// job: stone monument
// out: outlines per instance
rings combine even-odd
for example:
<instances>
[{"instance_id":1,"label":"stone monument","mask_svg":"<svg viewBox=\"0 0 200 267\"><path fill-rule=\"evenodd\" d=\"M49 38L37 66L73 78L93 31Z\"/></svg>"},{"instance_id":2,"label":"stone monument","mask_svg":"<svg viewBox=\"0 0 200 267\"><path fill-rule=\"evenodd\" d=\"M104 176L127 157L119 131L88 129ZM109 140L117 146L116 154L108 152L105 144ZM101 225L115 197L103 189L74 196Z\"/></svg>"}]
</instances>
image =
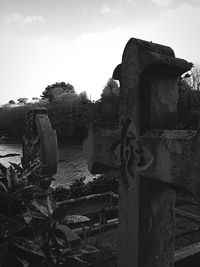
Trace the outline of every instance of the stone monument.
<instances>
[{"instance_id":1,"label":"stone monument","mask_svg":"<svg viewBox=\"0 0 200 267\"><path fill-rule=\"evenodd\" d=\"M199 130L177 130L177 104L179 96L178 91L178 81L181 75L190 70L192 64L182 59L176 58L172 48L132 38L128 42L123 53L122 62L114 71L113 78L120 81L120 104L119 139L109 139L109 142L101 143L101 150L93 149L102 137L103 131L98 135L90 134L84 145L90 167L93 173L100 172L100 168L95 166L105 165L120 171L119 192L119 216L118 239L118 267L170 267L174 266L174 240L175 196L176 190L183 190L199 198L200 182L199 176L200 170L200 139ZM105 162L103 154L107 155ZM102 157L96 157L100 153Z\"/></svg>"}]
</instances>

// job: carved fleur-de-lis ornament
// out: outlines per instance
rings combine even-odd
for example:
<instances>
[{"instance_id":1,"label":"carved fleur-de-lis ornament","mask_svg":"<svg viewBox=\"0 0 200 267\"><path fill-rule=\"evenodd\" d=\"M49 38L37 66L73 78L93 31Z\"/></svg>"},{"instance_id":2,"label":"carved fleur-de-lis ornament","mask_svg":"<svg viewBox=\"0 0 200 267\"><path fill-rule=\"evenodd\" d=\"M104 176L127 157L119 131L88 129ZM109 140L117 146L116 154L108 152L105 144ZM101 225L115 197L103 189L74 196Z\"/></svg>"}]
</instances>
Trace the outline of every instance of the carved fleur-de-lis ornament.
<instances>
[{"instance_id":1,"label":"carved fleur-de-lis ornament","mask_svg":"<svg viewBox=\"0 0 200 267\"><path fill-rule=\"evenodd\" d=\"M150 151L141 143L137 137L136 133L136 129L134 124L130 117L125 118L127 119L121 121L122 128L121 133L121 141L115 149L116 153L114 154L118 154L118 157L120 161L121 169L121 175L123 183L126 184L131 189L134 187L136 175L136 172L139 171L147 169L150 166L154 159ZM118 146L120 146L120 150L119 148ZM119 153L116 152L119 151Z\"/></svg>"}]
</instances>

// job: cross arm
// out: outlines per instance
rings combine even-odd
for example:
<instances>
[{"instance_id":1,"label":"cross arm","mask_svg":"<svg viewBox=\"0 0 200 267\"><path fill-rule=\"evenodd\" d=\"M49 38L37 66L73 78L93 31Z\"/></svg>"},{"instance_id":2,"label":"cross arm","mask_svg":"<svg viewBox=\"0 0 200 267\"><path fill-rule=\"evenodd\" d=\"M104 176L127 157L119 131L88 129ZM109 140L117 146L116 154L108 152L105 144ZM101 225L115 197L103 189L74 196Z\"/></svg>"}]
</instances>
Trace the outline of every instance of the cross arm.
<instances>
[{"instance_id":1,"label":"cross arm","mask_svg":"<svg viewBox=\"0 0 200 267\"><path fill-rule=\"evenodd\" d=\"M139 174L147 177L151 177L162 182L165 182L178 187L183 188L187 190L192 193L195 197L199 198L200 184L200 163L198 160L200 157L200 128L196 131L188 130L151 130L146 133L140 137L140 141L144 147L145 147L151 152L153 159L152 164L147 168L143 170L139 170Z\"/></svg>"},{"instance_id":2,"label":"cross arm","mask_svg":"<svg viewBox=\"0 0 200 267\"><path fill-rule=\"evenodd\" d=\"M111 170L118 169L119 165L119 161L117 155L117 148L119 148L119 131L118 127L119 127L117 123L110 124L104 123L92 123L89 128L88 133L88 137L84 141L83 146L83 150L86 157L89 171L93 174L101 173L105 173Z\"/></svg>"}]
</instances>

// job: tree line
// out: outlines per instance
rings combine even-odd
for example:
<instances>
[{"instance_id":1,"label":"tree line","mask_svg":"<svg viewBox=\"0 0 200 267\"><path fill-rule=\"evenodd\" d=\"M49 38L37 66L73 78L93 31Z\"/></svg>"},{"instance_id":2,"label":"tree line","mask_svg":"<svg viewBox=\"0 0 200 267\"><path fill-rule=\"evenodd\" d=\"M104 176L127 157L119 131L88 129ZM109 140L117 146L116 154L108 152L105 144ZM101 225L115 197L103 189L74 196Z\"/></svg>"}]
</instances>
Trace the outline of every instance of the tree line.
<instances>
[{"instance_id":1,"label":"tree line","mask_svg":"<svg viewBox=\"0 0 200 267\"><path fill-rule=\"evenodd\" d=\"M87 136L87 130L88 126L92 121L117 122L118 120L119 94L119 87L117 82L113 79L109 79L102 91L101 98L97 101L91 101L88 97L87 93L84 91L79 94L76 92L74 86L69 83L62 82L53 84L46 87L39 98L34 98L32 102L28 102L28 99L24 97L18 99L17 102L11 100L0 108L0 135L9 134L7 135L19 138L24 134L24 132L26 125L26 115L29 110L38 107L44 107L48 109L48 114L53 127L57 132L58 138L59 140L71 137L81 140Z\"/></svg>"}]
</instances>

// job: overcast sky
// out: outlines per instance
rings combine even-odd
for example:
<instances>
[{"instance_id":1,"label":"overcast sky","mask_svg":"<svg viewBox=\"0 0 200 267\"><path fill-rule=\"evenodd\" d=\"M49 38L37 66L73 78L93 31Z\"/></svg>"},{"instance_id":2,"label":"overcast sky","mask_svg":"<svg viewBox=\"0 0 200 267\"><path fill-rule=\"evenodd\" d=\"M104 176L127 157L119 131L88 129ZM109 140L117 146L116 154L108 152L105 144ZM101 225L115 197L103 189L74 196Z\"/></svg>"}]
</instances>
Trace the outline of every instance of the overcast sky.
<instances>
[{"instance_id":1,"label":"overcast sky","mask_svg":"<svg viewBox=\"0 0 200 267\"><path fill-rule=\"evenodd\" d=\"M174 49L176 56L196 63L200 62L200 0L73 0L0 0L0 84L1 88L0 103L6 103L12 99L16 101L19 97L39 97L46 86L58 82L72 83L78 93L85 90L92 99L97 100L100 96L101 92L107 81L111 76L116 65L120 63L124 47L128 40L132 37L138 38L170 46Z\"/></svg>"}]
</instances>

